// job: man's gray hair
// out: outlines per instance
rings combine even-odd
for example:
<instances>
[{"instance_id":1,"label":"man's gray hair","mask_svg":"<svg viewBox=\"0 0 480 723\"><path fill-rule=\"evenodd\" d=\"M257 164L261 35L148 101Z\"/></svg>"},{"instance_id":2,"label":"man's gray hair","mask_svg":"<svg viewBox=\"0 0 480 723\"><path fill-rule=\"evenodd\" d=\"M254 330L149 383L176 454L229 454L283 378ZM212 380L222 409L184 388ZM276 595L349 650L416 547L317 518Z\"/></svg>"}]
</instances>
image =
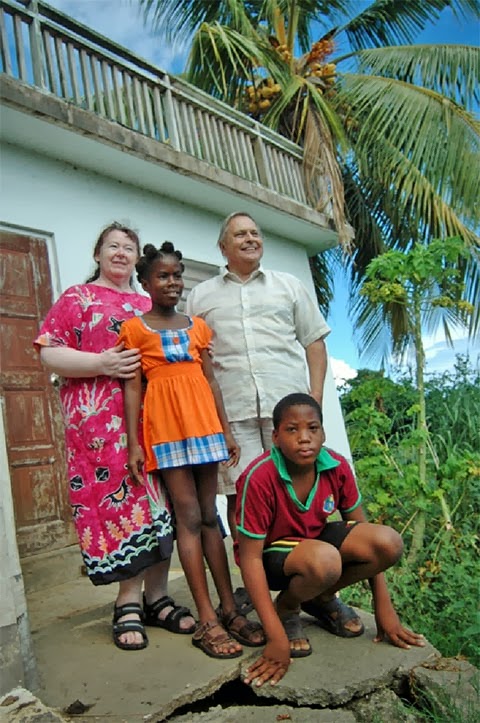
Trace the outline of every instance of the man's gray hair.
<instances>
[{"instance_id":1,"label":"man's gray hair","mask_svg":"<svg viewBox=\"0 0 480 723\"><path fill-rule=\"evenodd\" d=\"M238 211L230 214L225 218L220 229L219 235L217 243L218 247L220 248L225 236L229 224L234 218L242 216L248 217L252 221L256 224L261 236L261 231L257 223L253 217L248 212Z\"/></svg>"}]
</instances>

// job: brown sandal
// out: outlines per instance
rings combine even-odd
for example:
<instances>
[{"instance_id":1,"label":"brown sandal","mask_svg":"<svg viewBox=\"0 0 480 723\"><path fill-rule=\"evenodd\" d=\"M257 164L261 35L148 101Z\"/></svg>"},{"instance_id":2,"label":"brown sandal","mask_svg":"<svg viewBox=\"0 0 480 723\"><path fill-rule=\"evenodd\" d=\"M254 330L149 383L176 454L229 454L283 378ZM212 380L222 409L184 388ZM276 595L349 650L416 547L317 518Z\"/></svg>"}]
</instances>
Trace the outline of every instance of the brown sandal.
<instances>
[{"instance_id":1,"label":"brown sandal","mask_svg":"<svg viewBox=\"0 0 480 723\"><path fill-rule=\"evenodd\" d=\"M233 639L218 621L208 621L203 624L198 624L196 629L192 637L192 643L210 657L221 659L228 659L240 657L244 651L240 650L232 653L220 653L215 650L218 646L233 642ZM217 628L223 632L216 634L212 631Z\"/></svg>"},{"instance_id":2,"label":"brown sandal","mask_svg":"<svg viewBox=\"0 0 480 723\"><path fill-rule=\"evenodd\" d=\"M250 647L260 647L266 644L265 636L263 634L261 640L256 642L252 639L256 632L263 632L263 628L258 622L250 621L241 613L235 610L228 614L221 613L220 618L222 624L231 636L244 645Z\"/></svg>"}]
</instances>

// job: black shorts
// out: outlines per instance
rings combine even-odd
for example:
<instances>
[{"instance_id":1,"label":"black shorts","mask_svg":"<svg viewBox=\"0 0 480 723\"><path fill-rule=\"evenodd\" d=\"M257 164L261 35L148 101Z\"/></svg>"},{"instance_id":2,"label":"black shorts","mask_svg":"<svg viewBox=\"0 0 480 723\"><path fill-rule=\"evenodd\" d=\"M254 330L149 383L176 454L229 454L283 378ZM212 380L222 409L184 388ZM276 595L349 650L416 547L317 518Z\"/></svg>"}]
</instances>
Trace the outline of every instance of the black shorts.
<instances>
[{"instance_id":1,"label":"black shorts","mask_svg":"<svg viewBox=\"0 0 480 723\"><path fill-rule=\"evenodd\" d=\"M292 576L285 575L283 571L285 561L288 554L304 539L292 537L274 541L263 553L263 563L266 574L268 584L270 590L284 590L288 588ZM353 527L360 523L356 521L337 521L327 523L321 534L317 539L332 545L339 550L344 540L353 528Z\"/></svg>"}]
</instances>

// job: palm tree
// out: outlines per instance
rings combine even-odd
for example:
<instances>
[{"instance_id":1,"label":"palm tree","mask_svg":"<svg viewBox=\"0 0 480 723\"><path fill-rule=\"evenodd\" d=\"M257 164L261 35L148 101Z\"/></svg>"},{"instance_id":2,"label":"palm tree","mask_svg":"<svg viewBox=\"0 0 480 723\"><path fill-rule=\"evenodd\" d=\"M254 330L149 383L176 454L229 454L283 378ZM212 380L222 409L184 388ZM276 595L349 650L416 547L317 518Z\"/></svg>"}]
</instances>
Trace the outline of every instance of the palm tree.
<instances>
[{"instance_id":1,"label":"palm tree","mask_svg":"<svg viewBox=\"0 0 480 723\"><path fill-rule=\"evenodd\" d=\"M455 45L411 45L417 33L449 6L459 16L475 19L480 16L479 0L376 0L370 3L354 0L224 0L139 0L147 22L152 23L167 39L192 43L185 76L198 87L242 110L303 146L305 181L310 202L321 211L329 204L344 248L349 248L348 221L355 230L354 252L344 259L358 328L362 330L361 342L365 348L375 348L382 336L383 321L376 307L358 294L368 262L389 248L408 249L416 242L459 235L470 252L462 267L466 282L465 298L473 302L480 294L480 268L478 183L476 170L480 167L480 126L472 114L479 101L480 48ZM328 284L316 285L320 304L326 310L332 292ZM314 258L313 269L319 279L327 268L327 255ZM475 332L480 326L478 306L470 328ZM328 195L316 180L320 175L327 178Z\"/></svg>"}]
</instances>

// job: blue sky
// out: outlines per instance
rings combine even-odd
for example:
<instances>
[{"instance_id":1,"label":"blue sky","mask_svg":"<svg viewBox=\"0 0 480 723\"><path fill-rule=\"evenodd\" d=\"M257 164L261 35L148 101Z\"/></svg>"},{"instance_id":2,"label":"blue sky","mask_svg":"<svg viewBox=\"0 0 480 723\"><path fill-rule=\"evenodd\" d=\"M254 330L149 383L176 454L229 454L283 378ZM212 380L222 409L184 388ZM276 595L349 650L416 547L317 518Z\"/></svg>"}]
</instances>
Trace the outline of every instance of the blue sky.
<instances>
[{"instance_id":1,"label":"blue sky","mask_svg":"<svg viewBox=\"0 0 480 723\"><path fill-rule=\"evenodd\" d=\"M47 0L51 5L157 65L167 72L178 73L183 70L188 47L172 47L144 26L136 0ZM338 278L335 288L335 298L328 320L332 330L328 340L329 353L336 378L353 376L357 368L364 367L377 368L374 359L359 358L351 324L347 314L347 294L342 280ZM416 43L447 43L480 45L480 30L478 24L455 18L452 12L447 8L436 23L419 34ZM446 344L441 334L424 338L427 360L427 372L442 371L451 367L456 353L470 353L472 360L476 360L480 354L480 344L470 345L462 332L457 335L453 352ZM364 0L358 0L359 11L369 3Z\"/></svg>"}]
</instances>

